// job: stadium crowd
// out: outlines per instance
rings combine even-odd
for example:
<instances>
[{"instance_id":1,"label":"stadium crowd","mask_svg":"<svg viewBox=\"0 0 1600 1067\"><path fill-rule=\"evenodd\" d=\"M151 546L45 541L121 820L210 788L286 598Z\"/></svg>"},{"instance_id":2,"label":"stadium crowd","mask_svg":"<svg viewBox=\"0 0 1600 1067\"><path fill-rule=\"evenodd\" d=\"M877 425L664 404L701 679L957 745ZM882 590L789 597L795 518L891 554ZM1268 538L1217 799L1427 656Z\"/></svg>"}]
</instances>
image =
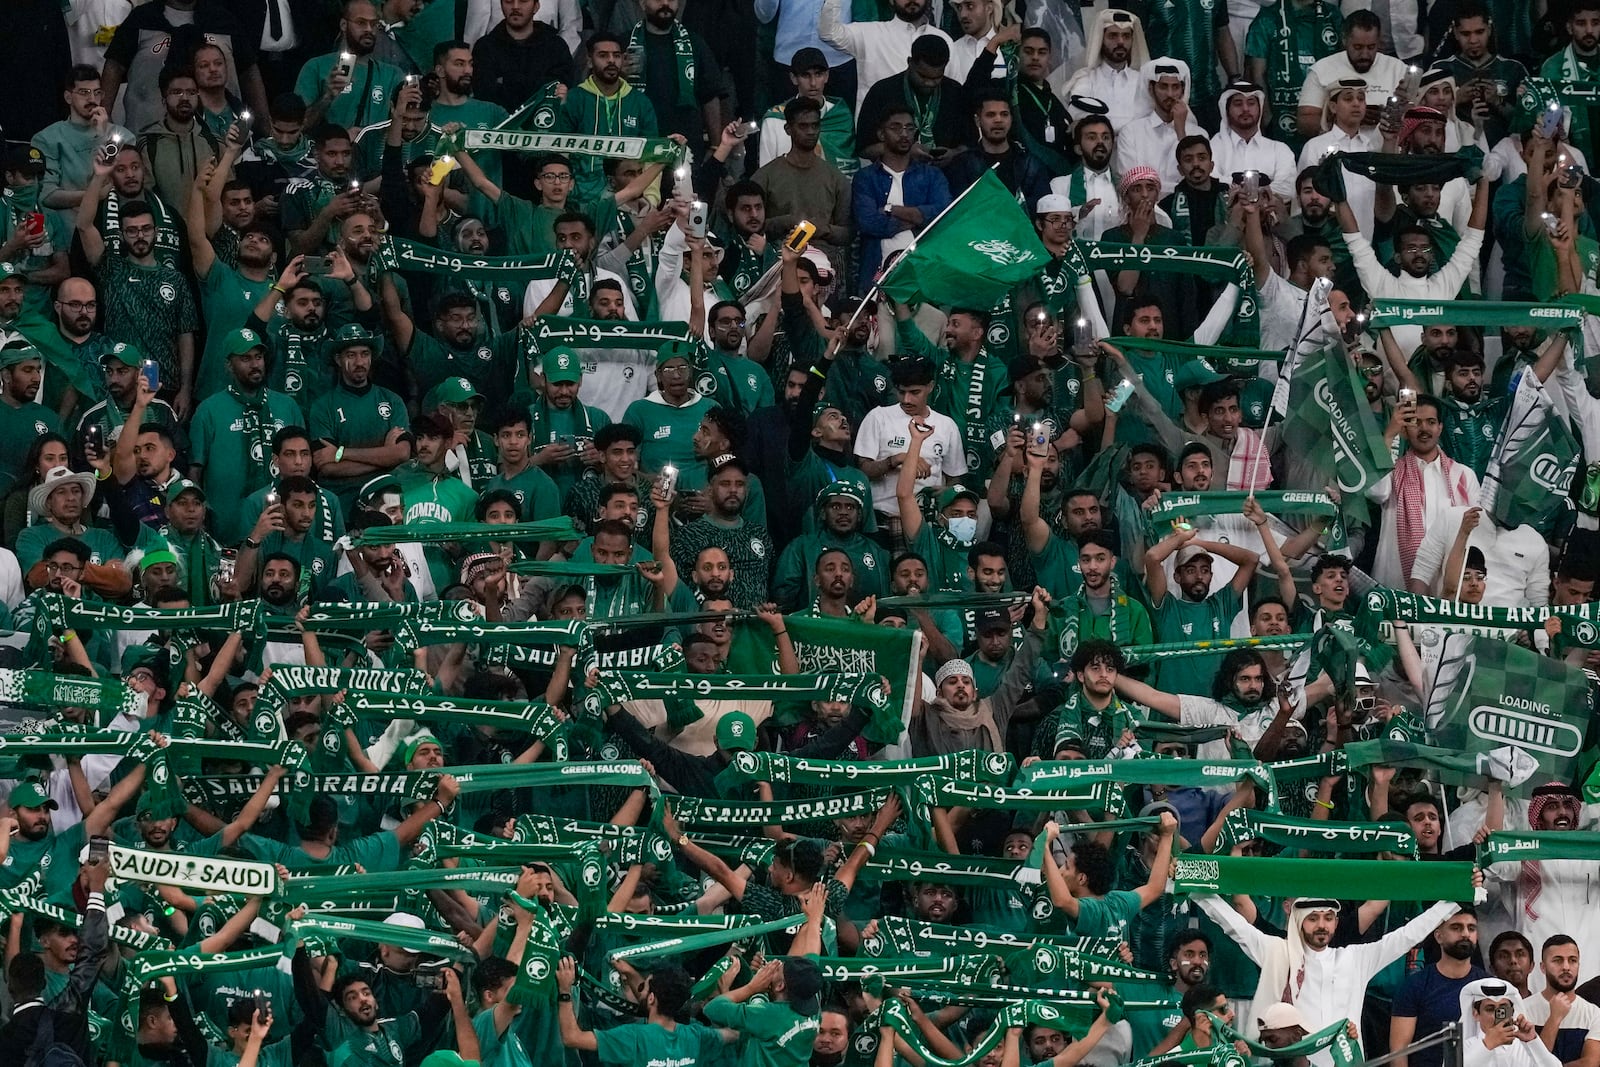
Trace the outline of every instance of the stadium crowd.
<instances>
[{"instance_id":1,"label":"stadium crowd","mask_svg":"<svg viewBox=\"0 0 1600 1067\"><path fill-rule=\"evenodd\" d=\"M1408 1067L1600 1067L1600 739L1593 694L1600 677L1600 280L1600 0L1345 0L1022 0L2 0L0 14L0 928L0 1067L1245 1067L1350 1067L1390 1051Z\"/></svg>"}]
</instances>

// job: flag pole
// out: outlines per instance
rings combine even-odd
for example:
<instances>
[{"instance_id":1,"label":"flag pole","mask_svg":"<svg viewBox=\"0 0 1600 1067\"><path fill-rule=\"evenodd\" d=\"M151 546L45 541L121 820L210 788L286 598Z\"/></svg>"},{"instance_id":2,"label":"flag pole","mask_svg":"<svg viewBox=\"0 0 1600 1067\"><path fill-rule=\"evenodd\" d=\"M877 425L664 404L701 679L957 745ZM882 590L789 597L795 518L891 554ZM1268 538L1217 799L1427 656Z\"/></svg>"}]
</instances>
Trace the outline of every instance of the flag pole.
<instances>
[{"instance_id":1,"label":"flag pole","mask_svg":"<svg viewBox=\"0 0 1600 1067\"><path fill-rule=\"evenodd\" d=\"M1283 381L1291 380L1298 359L1300 347L1311 333L1305 322L1311 314L1311 307L1314 301L1325 300L1327 294L1321 284L1327 279L1319 279L1314 282L1302 306L1300 320L1296 332L1296 340L1286 351L1286 360ZM1259 474L1259 470L1272 417L1277 408L1275 388L1273 402L1269 405L1260 434L1262 447L1257 449L1252 465L1250 484L1254 485ZM1322 310L1316 313L1316 326L1321 326ZM1284 400L1287 408L1287 389ZM1325 288L1331 292L1331 283Z\"/></svg>"}]
</instances>

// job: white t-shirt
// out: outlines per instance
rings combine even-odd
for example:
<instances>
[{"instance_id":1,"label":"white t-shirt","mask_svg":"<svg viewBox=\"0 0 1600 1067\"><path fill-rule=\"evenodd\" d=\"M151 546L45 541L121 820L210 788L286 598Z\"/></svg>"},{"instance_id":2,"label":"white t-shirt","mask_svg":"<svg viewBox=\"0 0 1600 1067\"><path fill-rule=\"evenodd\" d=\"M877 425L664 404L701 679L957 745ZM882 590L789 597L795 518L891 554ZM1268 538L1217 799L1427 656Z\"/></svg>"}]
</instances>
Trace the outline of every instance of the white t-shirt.
<instances>
[{"instance_id":1,"label":"white t-shirt","mask_svg":"<svg viewBox=\"0 0 1600 1067\"><path fill-rule=\"evenodd\" d=\"M964 448L958 427L952 419L931 409L922 420L933 428L933 435L923 444L921 456L930 466L930 476L916 480L917 488L941 488L951 480L967 473ZM857 435L854 454L861 459L880 460L906 451L909 445L908 424L911 418L897 403L877 408L865 415ZM896 491L900 470L892 469L873 483L873 505L876 511L893 514L898 511Z\"/></svg>"}]
</instances>

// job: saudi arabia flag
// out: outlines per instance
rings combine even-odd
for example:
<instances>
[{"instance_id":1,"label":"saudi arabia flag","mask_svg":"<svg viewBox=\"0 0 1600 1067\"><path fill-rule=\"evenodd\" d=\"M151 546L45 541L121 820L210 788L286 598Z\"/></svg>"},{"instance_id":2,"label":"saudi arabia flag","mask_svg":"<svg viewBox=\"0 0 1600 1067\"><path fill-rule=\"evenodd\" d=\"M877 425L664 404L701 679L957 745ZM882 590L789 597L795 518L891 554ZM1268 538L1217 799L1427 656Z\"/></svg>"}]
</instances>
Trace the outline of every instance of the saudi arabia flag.
<instances>
[{"instance_id":1,"label":"saudi arabia flag","mask_svg":"<svg viewBox=\"0 0 1600 1067\"><path fill-rule=\"evenodd\" d=\"M1050 258L1023 209L993 171L987 171L922 232L913 247L892 264L879 283L884 292L899 303L927 302L948 307L991 308L1014 287L1033 276Z\"/></svg>"}]
</instances>

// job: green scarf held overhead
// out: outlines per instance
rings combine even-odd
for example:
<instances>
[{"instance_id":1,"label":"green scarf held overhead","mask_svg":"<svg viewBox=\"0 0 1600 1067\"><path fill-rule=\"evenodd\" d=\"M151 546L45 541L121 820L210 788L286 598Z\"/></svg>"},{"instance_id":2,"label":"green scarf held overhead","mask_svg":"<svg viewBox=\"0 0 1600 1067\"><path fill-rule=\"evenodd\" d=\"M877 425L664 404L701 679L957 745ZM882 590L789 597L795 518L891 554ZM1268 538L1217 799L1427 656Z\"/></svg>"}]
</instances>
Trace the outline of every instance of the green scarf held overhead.
<instances>
[{"instance_id":1,"label":"green scarf held overhead","mask_svg":"<svg viewBox=\"0 0 1600 1067\"><path fill-rule=\"evenodd\" d=\"M508 998L513 1003L528 1007L547 1006L554 1000L556 969L562 954L562 941L553 925L551 916L540 902L530 900L512 891L509 896L514 903L532 914L533 918L518 971Z\"/></svg>"},{"instance_id":2,"label":"green scarf held overhead","mask_svg":"<svg viewBox=\"0 0 1600 1067\"><path fill-rule=\"evenodd\" d=\"M970 807L1038 812L1075 811L1105 812L1119 807L1119 791L1105 782L1058 784L1048 788L997 785L984 782L967 782L929 775L914 782L909 794L913 804L943 807Z\"/></svg>"},{"instance_id":3,"label":"green scarf held overhead","mask_svg":"<svg viewBox=\"0 0 1600 1067\"><path fill-rule=\"evenodd\" d=\"M1488 301L1442 301L1378 299L1369 306L1369 328L1376 329L1405 325L1427 326L1437 324L1492 328L1520 326L1541 330L1581 328L1585 312L1583 308L1562 300L1546 304Z\"/></svg>"},{"instance_id":4,"label":"green scarf held overhead","mask_svg":"<svg viewBox=\"0 0 1600 1067\"><path fill-rule=\"evenodd\" d=\"M1216 761L1181 759L1138 758L1109 761L1041 761L1021 769L1016 785L1052 787L1076 783L1084 785L1106 783L1116 788L1128 785L1161 785L1212 788L1231 785L1241 778L1248 777L1267 794L1267 811L1277 811L1276 785L1270 769L1259 761Z\"/></svg>"},{"instance_id":5,"label":"green scarf held overhead","mask_svg":"<svg viewBox=\"0 0 1600 1067\"><path fill-rule=\"evenodd\" d=\"M1263 839L1282 848L1355 855L1383 853L1399 853L1416 860L1418 853L1417 839L1408 827L1387 823L1336 822L1331 820L1305 819L1236 808L1227 818L1214 851L1222 853L1245 840Z\"/></svg>"},{"instance_id":6,"label":"green scarf held overhead","mask_svg":"<svg viewBox=\"0 0 1600 1067\"><path fill-rule=\"evenodd\" d=\"M1124 270L1143 271L1147 270L1188 275L1236 285L1239 293L1236 319L1226 335L1234 344L1253 349L1259 344L1258 295L1251 260L1240 249L1222 246L1195 246L1168 244L1131 245L1108 242L1084 242L1080 244L1089 270L1114 272ZM1129 342L1133 348L1142 347L1136 342Z\"/></svg>"},{"instance_id":7,"label":"green scarf held overhead","mask_svg":"<svg viewBox=\"0 0 1600 1067\"><path fill-rule=\"evenodd\" d=\"M1358 889L1362 896L1372 899L1416 901L1456 900L1466 902L1473 900L1472 863L1262 858L1212 855L1204 857L1178 856L1174 862L1173 891L1180 894L1208 893L1226 896L1240 894L1283 897L1327 896L1330 886L1346 886Z\"/></svg>"},{"instance_id":8,"label":"green scarf held overhead","mask_svg":"<svg viewBox=\"0 0 1600 1067\"><path fill-rule=\"evenodd\" d=\"M556 134L498 128L494 130L463 130L463 147L472 150L502 150L522 153L576 155L638 160L646 164L673 164L682 156L682 147L675 141L665 138L626 137L592 134Z\"/></svg>"},{"instance_id":9,"label":"green scarf held overhead","mask_svg":"<svg viewBox=\"0 0 1600 1067\"><path fill-rule=\"evenodd\" d=\"M578 648L581 653L587 646L589 624L579 620L536 622L508 622L494 623L476 619L469 622L438 622L423 620L407 624L402 637L413 648L443 644L466 643L516 653L525 646L553 646Z\"/></svg>"},{"instance_id":10,"label":"green scarf held overhead","mask_svg":"<svg viewBox=\"0 0 1600 1067\"><path fill-rule=\"evenodd\" d=\"M570 270L576 259L569 250L545 256L479 256L447 250L398 237L385 237L377 249L377 261L383 269L441 277L452 276L526 287L527 282L555 280L565 268Z\"/></svg>"},{"instance_id":11,"label":"green scarf held overhead","mask_svg":"<svg viewBox=\"0 0 1600 1067\"><path fill-rule=\"evenodd\" d=\"M947 980L984 984L999 973L1000 960L994 955L970 954L940 957L918 956L866 958L856 957L820 957L815 960L827 982L860 981L878 996L882 996L882 985L892 982L896 987L917 980Z\"/></svg>"},{"instance_id":12,"label":"green scarf held overhead","mask_svg":"<svg viewBox=\"0 0 1600 1067\"><path fill-rule=\"evenodd\" d=\"M7 895L17 893L18 887L0 892L0 915L7 915L22 911L51 919L71 929L81 929L82 917L78 912L48 903L39 898L25 899L26 894L17 894L14 898ZM129 948L137 952L172 951L174 946L167 938L117 923L108 925L108 938L112 944ZM14 907L11 911L6 910L8 906Z\"/></svg>"},{"instance_id":13,"label":"green scarf held overhead","mask_svg":"<svg viewBox=\"0 0 1600 1067\"><path fill-rule=\"evenodd\" d=\"M673 852L671 843L664 834L648 828L562 818L546 815L527 814L516 817L513 827L511 844L567 845L591 842L604 842L614 866L622 868L641 863L655 863L662 881L677 881L677 869L672 866Z\"/></svg>"},{"instance_id":14,"label":"green scarf held overhead","mask_svg":"<svg viewBox=\"0 0 1600 1067\"><path fill-rule=\"evenodd\" d=\"M461 945L453 936L436 931L399 927L394 924L361 920L308 915L304 918L292 921L289 928L298 937L315 936L327 941L337 942L352 939L392 945L414 953L424 954L463 963L476 963L478 958L471 948Z\"/></svg>"},{"instance_id":15,"label":"green scarf held overhead","mask_svg":"<svg viewBox=\"0 0 1600 1067\"><path fill-rule=\"evenodd\" d=\"M598 713L606 707L639 700L678 701L676 721L668 724L677 731L705 716L694 700L845 701L878 709L887 703L880 679L875 675L842 672L786 675L705 675L628 671L602 671L596 685L585 696L586 712Z\"/></svg>"},{"instance_id":16,"label":"green scarf held overhead","mask_svg":"<svg viewBox=\"0 0 1600 1067\"><path fill-rule=\"evenodd\" d=\"M637 573L637 566L630 564L606 564L552 560L516 560L507 568L511 573L530 576L568 578L596 577L617 578Z\"/></svg>"},{"instance_id":17,"label":"green scarf held overhead","mask_svg":"<svg viewBox=\"0 0 1600 1067\"><path fill-rule=\"evenodd\" d=\"M595 915L603 912L605 902L600 896L606 884L607 863L597 841L586 841L555 845L505 841L481 835L463 835L468 839L452 843L442 843L437 848L437 855L443 859L464 858L477 861L520 864L545 863L569 864L577 873L577 884L571 887L580 898L580 914Z\"/></svg>"},{"instance_id":18,"label":"green scarf held overhead","mask_svg":"<svg viewBox=\"0 0 1600 1067\"><path fill-rule=\"evenodd\" d=\"M1240 515L1246 501L1253 498L1268 515L1308 515L1332 520L1328 533L1330 549L1343 546L1345 542L1341 508L1326 493L1297 491L1239 491L1213 490L1215 491L1163 493L1155 506L1147 512L1147 528L1153 536L1161 525L1181 519L1221 515Z\"/></svg>"},{"instance_id":19,"label":"green scarf held overhead","mask_svg":"<svg viewBox=\"0 0 1600 1067\"><path fill-rule=\"evenodd\" d=\"M879 611L907 612L920 609L928 610L950 608L972 609L1001 608L1029 602L1031 594L1019 592L1003 593L941 592L931 591L923 594L879 597L876 603Z\"/></svg>"},{"instance_id":20,"label":"green scarf held overhead","mask_svg":"<svg viewBox=\"0 0 1600 1067\"><path fill-rule=\"evenodd\" d=\"M190 979L203 975L230 973L277 965L284 957L284 947L276 943L242 950L206 954L196 949L186 949L169 952L144 952L124 961L124 977L122 1022L130 1034L137 1029L138 992L148 984L164 977L177 977L181 986Z\"/></svg>"},{"instance_id":21,"label":"green scarf held overhead","mask_svg":"<svg viewBox=\"0 0 1600 1067\"><path fill-rule=\"evenodd\" d=\"M654 780L638 761L580 762L556 764L500 765L480 765L450 769L465 794L508 789L545 789L574 786L588 788L601 786L631 789L644 789L654 796L656 791Z\"/></svg>"},{"instance_id":22,"label":"green scarf held overhead","mask_svg":"<svg viewBox=\"0 0 1600 1067\"><path fill-rule=\"evenodd\" d=\"M557 316L541 316L533 328L533 338L538 352L542 354L557 346L566 346L581 350L586 348L603 350L638 349L653 351L672 341L690 342L696 340L687 324L662 321L599 320Z\"/></svg>"},{"instance_id":23,"label":"green scarf held overhead","mask_svg":"<svg viewBox=\"0 0 1600 1067\"><path fill-rule=\"evenodd\" d=\"M425 672L413 669L311 667L299 665L276 665L260 686L249 721L249 731L253 739L276 739L282 732L282 711L292 697L316 694L332 694L349 689L386 689L403 692L422 693L431 689L433 683Z\"/></svg>"},{"instance_id":24,"label":"green scarf held overhead","mask_svg":"<svg viewBox=\"0 0 1600 1067\"><path fill-rule=\"evenodd\" d=\"M984 930L980 928L943 925L913 919L905 916L887 915L879 917L876 933L862 939L862 955L870 957L890 955L933 956L956 956L989 951L1009 953L1041 945L1087 955L1110 959L1117 950L1118 939L1043 935L1022 935Z\"/></svg>"},{"instance_id":25,"label":"green scarf held overhead","mask_svg":"<svg viewBox=\"0 0 1600 1067\"><path fill-rule=\"evenodd\" d=\"M569 517L524 523L500 524L467 522L405 524L368 528L350 535L351 547L376 547L408 543L443 544L466 541L578 541L584 536Z\"/></svg>"},{"instance_id":26,"label":"green scarf held overhead","mask_svg":"<svg viewBox=\"0 0 1600 1067\"><path fill-rule=\"evenodd\" d=\"M377 690L346 690L344 700L326 712L319 748L328 757L344 755L344 729L353 728L360 718L405 718L432 724L446 724L514 731L545 742L553 760L565 760L568 754L563 721L551 706L542 701L469 700L432 694L407 695Z\"/></svg>"},{"instance_id":27,"label":"green scarf held overhead","mask_svg":"<svg viewBox=\"0 0 1600 1067\"><path fill-rule=\"evenodd\" d=\"M1312 180L1316 191L1334 201L1346 201L1344 178L1345 171L1366 177L1378 183L1405 186L1421 183L1443 184L1457 177L1465 177L1470 184L1475 183L1482 172L1484 153L1474 146L1465 146L1452 155L1403 155L1372 152L1350 153L1336 153L1326 156L1317 168Z\"/></svg>"},{"instance_id":28,"label":"green scarf held overhead","mask_svg":"<svg viewBox=\"0 0 1600 1067\"><path fill-rule=\"evenodd\" d=\"M1515 132L1526 133L1533 129L1541 112L1552 103L1578 108L1600 106L1600 82L1587 81L1578 77L1580 71L1573 69L1567 72L1573 77L1556 80L1536 76L1524 79L1519 87L1517 97L1517 111L1513 118L1512 127Z\"/></svg>"},{"instance_id":29,"label":"green scarf held overhead","mask_svg":"<svg viewBox=\"0 0 1600 1067\"><path fill-rule=\"evenodd\" d=\"M1043 879L1039 869L1026 861L984 856L971 856L882 846L878 848L863 869L878 882L934 881L944 884L976 888L1013 889L1038 886Z\"/></svg>"},{"instance_id":30,"label":"green scarf held overhead","mask_svg":"<svg viewBox=\"0 0 1600 1067\"><path fill-rule=\"evenodd\" d=\"M254 599L226 604L184 609L167 609L88 602L53 593L39 593L33 598L37 608L33 622L34 636L51 636L69 629L90 631L150 629L165 633L201 630L224 632L240 632L258 638L262 633L261 601Z\"/></svg>"},{"instance_id":31,"label":"green scarf held overhead","mask_svg":"<svg viewBox=\"0 0 1600 1067\"><path fill-rule=\"evenodd\" d=\"M1350 1032L1352 1028L1349 1020L1340 1020L1287 1046L1273 1048L1252 1040L1211 1013L1205 1012L1212 1025L1214 1035L1225 1048L1242 1040L1254 1057L1271 1059L1276 1062L1312 1056L1329 1049L1334 1067L1358 1067L1365 1062L1360 1045Z\"/></svg>"},{"instance_id":32,"label":"green scarf held overhead","mask_svg":"<svg viewBox=\"0 0 1600 1067\"><path fill-rule=\"evenodd\" d=\"M776 920L708 931L703 933L670 937L632 946L627 946L611 951L607 956L608 961L613 962L653 958L664 955L691 954L710 948L781 932L798 930L805 922L805 916L799 914Z\"/></svg>"},{"instance_id":33,"label":"green scarf held overhead","mask_svg":"<svg viewBox=\"0 0 1600 1067\"><path fill-rule=\"evenodd\" d=\"M1521 832L1493 831L1478 848L1478 862L1481 867L1500 862L1556 860L1564 859L1593 860L1600 859L1600 832L1568 831L1525 831Z\"/></svg>"},{"instance_id":34,"label":"green scarf held overhead","mask_svg":"<svg viewBox=\"0 0 1600 1067\"><path fill-rule=\"evenodd\" d=\"M679 20L674 20L670 33L676 74L676 105L682 108L697 108L696 90L697 74L693 44L688 31ZM628 40L629 53L642 58L645 53L645 24L642 20L634 25ZM642 90L646 88L646 77L643 61L633 76L636 87Z\"/></svg>"},{"instance_id":35,"label":"green scarf held overhead","mask_svg":"<svg viewBox=\"0 0 1600 1067\"><path fill-rule=\"evenodd\" d=\"M1108 343L1122 350L1132 349L1159 354L1203 359L1214 366L1243 371L1254 370L1261 362L1280 363L1286 358L1283 351L1220 345L1204 345L1184 341L1119 336L1106 339Z\"/></svg>"},{"instance_id":36,"label":"green scarf held overhead","mask_svg":"<svg viewBox=\"0 0 1600 1067\"><path fill-rule=\"evenodd\" d=\"M367 632L376 629L389 630L406 623L422 621L439 622L473 622L478 620L469 601L431 601L410 603L393 602L355 603L331 603L312 607L304 621L305 628L314 632L346 631Z\"/></svg>"},{"instance_id":37,"label":"green scarf held overhead","mask_svg":"<svg viewBox=\"0 0 1600 1067\"><path fill-rule=\"evenodd\" d=\"M276 868L271 864L220 857L200 857L178 852L155 852L112 844L110 848L110 875L125 880L176 885L203 894L216 893L258 895L270 895L277 892L279 884Z\"/></svg>"},{"instance_id":38,"label":"green scarf held overhead","mask_svg":"<svg viewBox=\"0 0 1600 1067\"><path fill-rule=\"evenodd\" d=\"M237 742L245 741L244 731L223 708L208 696L196 688L187 695L176 700L173 705L171 735L176 739L204 739L213 728L222 740Z\"/></svg>"},{"instance_id":39,"label":"green scarf held overhead","mask_svg":"<svg viewBox=\"0 0 1600 1067\"><path fill-rule=\"evenodd\" d=\"M558 81L550 81L545 83L494 128L498 130L545 130L554 128L563 101L558 91L564 87Z\"/></svg>"},{"instance_id":40,"label":"green scarf held overhead","mask_svg":"<svg viewBox=\"0 0 1600 1067\"><path fill-rule=\"evenodd\" d=\"M1268 649L1290 649L1305 645L1312 639L1308 634L1290 634L1263 637L1222 639L1187 642L1176 642L1126 647L1124 651L1128 664L1137 664L1241 648ZM1139 730L1152 725L1147 723L1135 728Z\"/></svg>"},{"instance_id":41,"label":"green scarf held overhead","mask_svg":"<svg viewBox=\"0 0 1600 1067\"><path fill-rule=\"evenodd\" d=\"M486 894L498 895L513 889L524 872L520 866L469 868L412 868L389 872L303 875L288 877L279 895L289 904L321 905L328 903L357 903L369 899L408 894L419 895L429 890L461 890L473 895ZM460 945L447 935L435 933L428 935L456 948ZM394 944L387 936L364 938ZM423 931L415 931L420 938Z\"/></svg>"},{"instance_id":42,"label":"green scarf held overhead","mask_svg":"<svg viewBox=\"0 0 1600 1067\"><path fill-rule=\"evenodd\" d=\"M889 793L886 788L806 800L780 801L724 801L682 796L672 807L679 824L695 827L759 827L835 819L856 815L874 813L881 808Z\"/></svg>"},{"instance_id":43,"label":"green scarf held overhead","mask_svg":"<svg viewBox=\"0 0 1600 1067\"><path fill-rule=\"evenodd\" d=\"M93 722L106 723L119 715L140 719L146 710L147 696L118 680L56 674L38 669L0 669L0 703L28 708L45 707L52 708L85 707L93 712Z\"/></svg>"},{"instance_id":44,"label":"green scarf held overhead","mask_svg":"<svg viewBox=\"0 0 1600 1067\"><path fill-rule=\"evenodd\" d=\"M728 767L717 778L718 788L726 795L734 787L751 782L791 785L858 787L865 784L882 785L905 784L925 776L952 776L959 779L998 783L1008 781L1015 769L1015 759L1008 754L974 749L951 754L902 760L862 762L811 759L770 752L736 751Z\"/></svg>"},{"instance_id":45,"label":"green scarf held overhead","mask_svg":"<svg viewBox=\"0 0 1600 1067\"><path fill-rule=\"evenodd\" d=\"M1356 620L1356 633L1364 640L1374 644L1382 640L1381 622L1401 620L1414 624L1436 626L1455 631L1505 637L1505 630L1532 631L1542 629L1546 620L1552 617L1562 619L1562 641L1584 648L1600 648L1600 601L1560 606L1497 607L1432 597L1385 588L1374 588L1367 593Z\"/></svg>"}]
</instances>

